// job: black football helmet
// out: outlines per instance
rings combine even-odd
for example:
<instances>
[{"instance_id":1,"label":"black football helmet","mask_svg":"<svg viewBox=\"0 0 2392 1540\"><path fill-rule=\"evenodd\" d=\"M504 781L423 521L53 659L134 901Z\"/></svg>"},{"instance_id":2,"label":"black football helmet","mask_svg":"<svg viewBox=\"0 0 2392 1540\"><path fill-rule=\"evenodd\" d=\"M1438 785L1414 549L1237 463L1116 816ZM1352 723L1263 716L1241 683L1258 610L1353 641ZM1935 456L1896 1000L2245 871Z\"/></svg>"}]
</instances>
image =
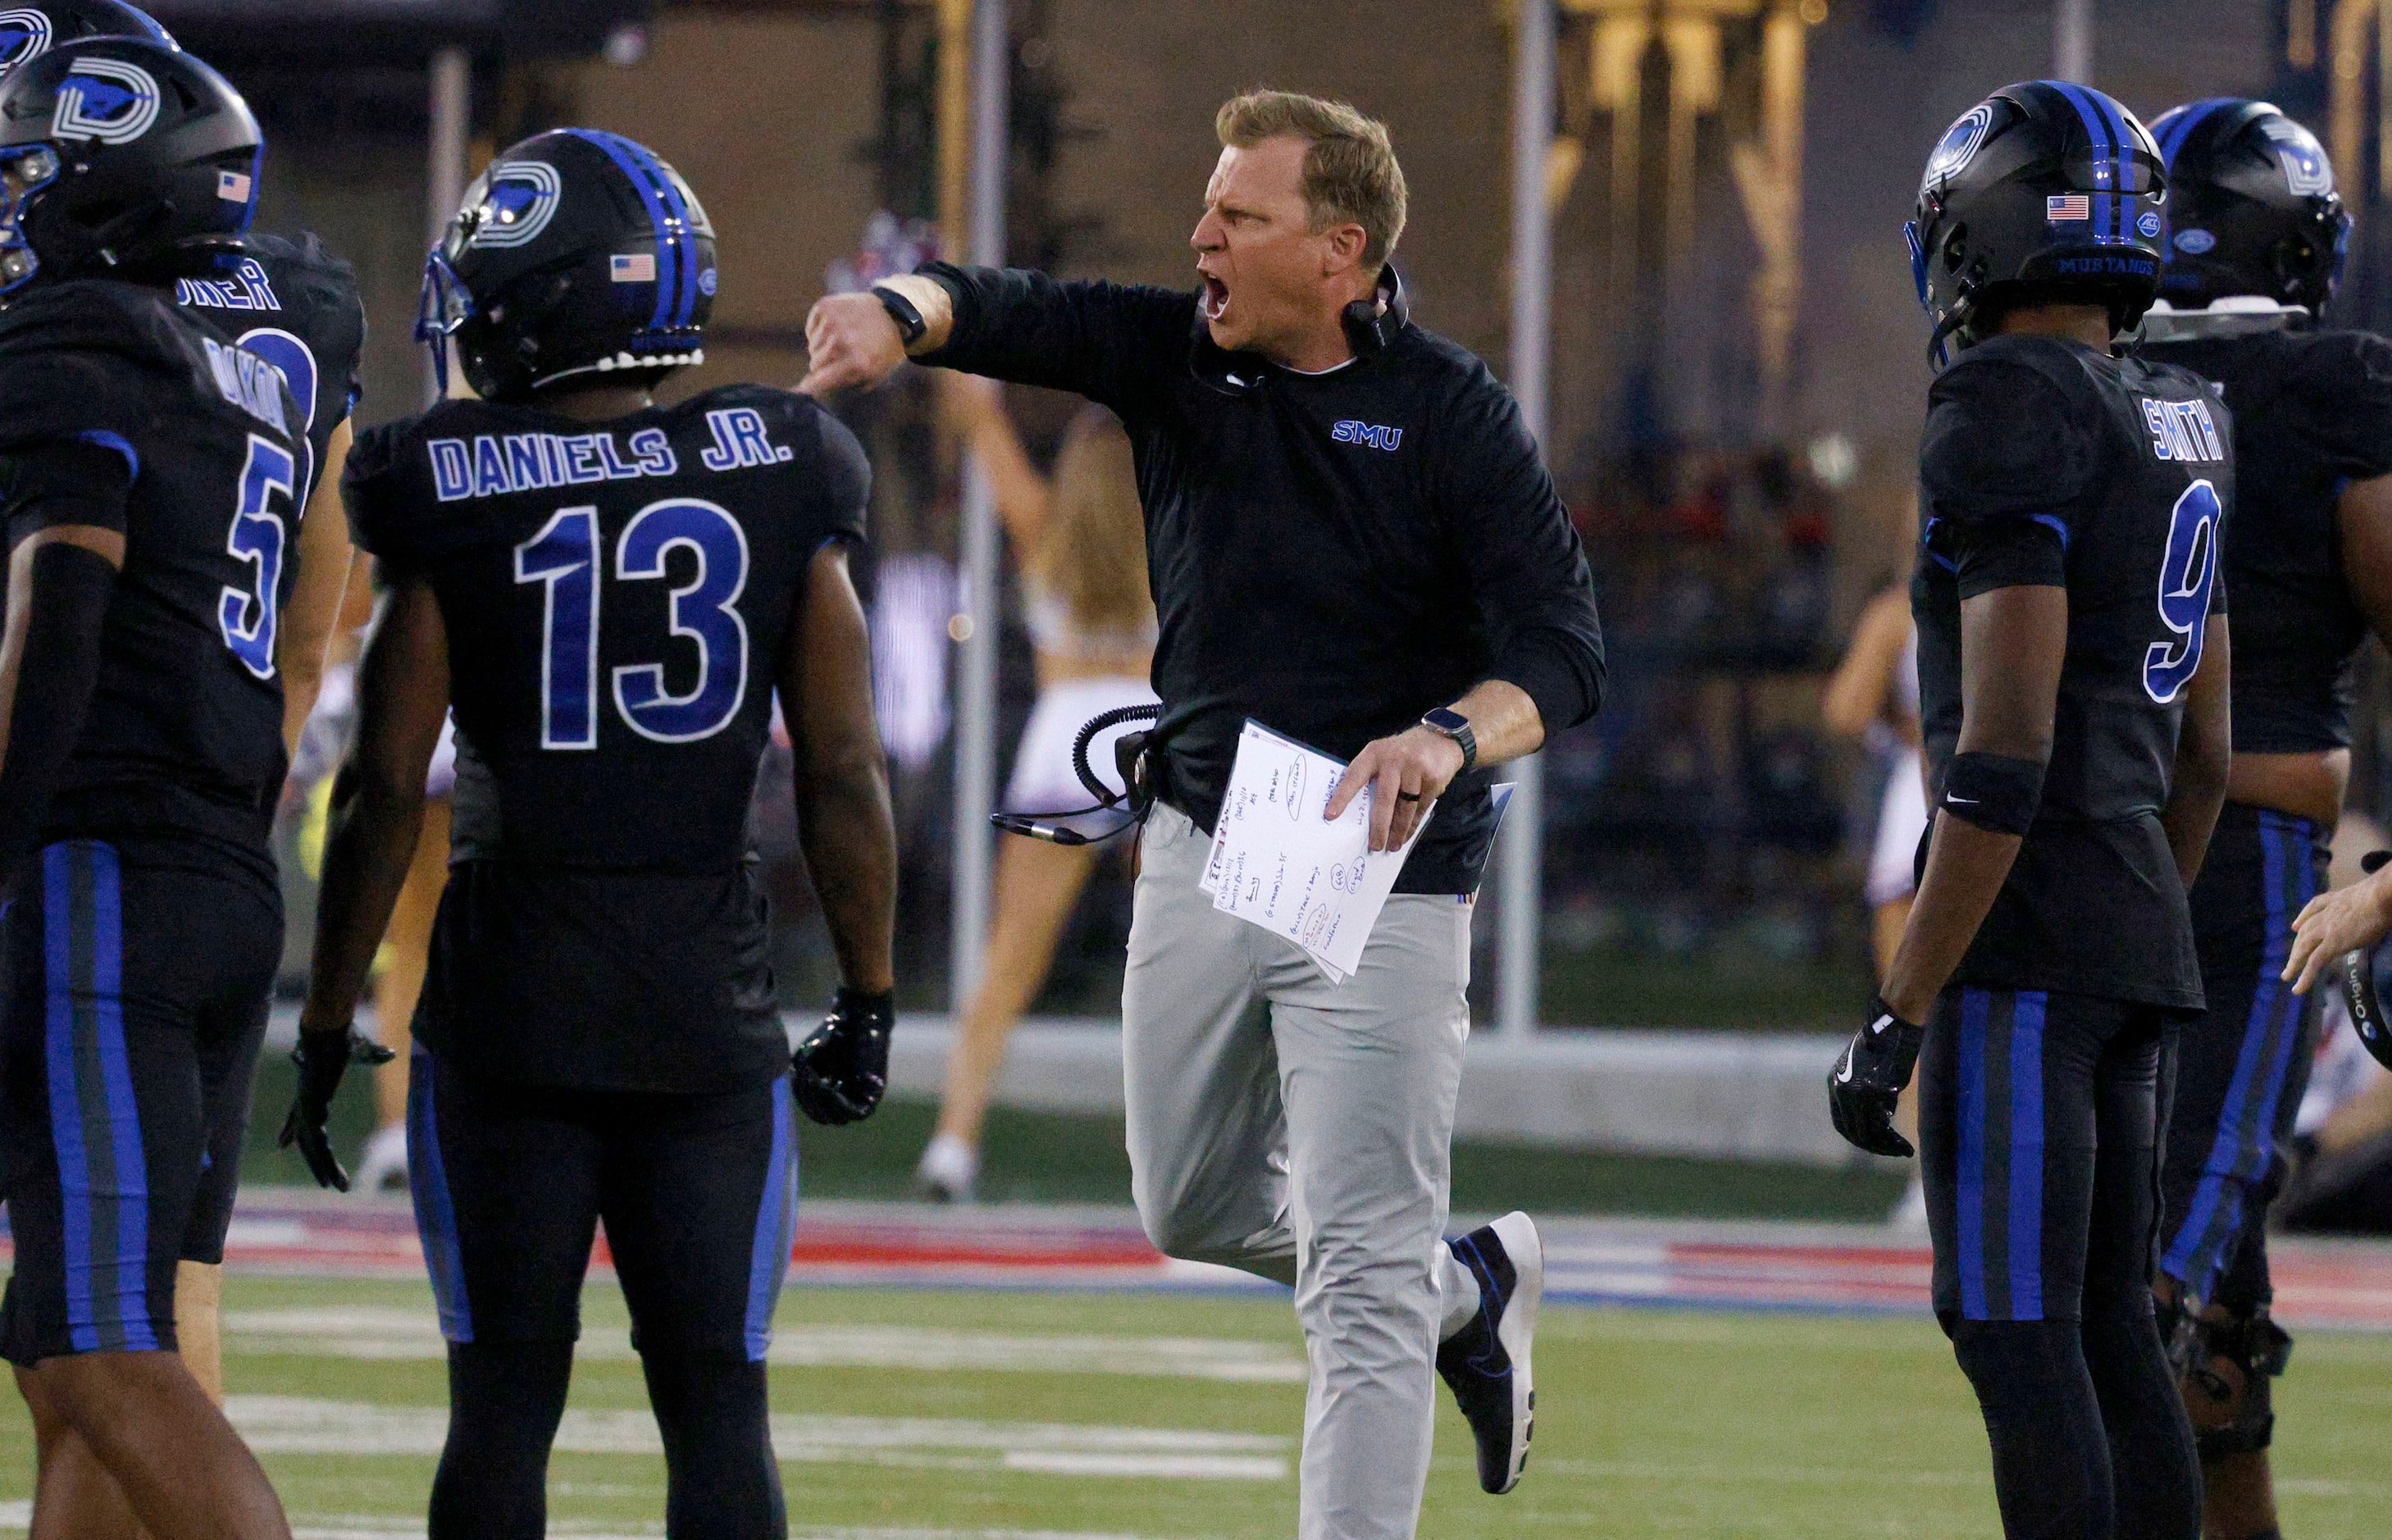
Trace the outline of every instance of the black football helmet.
<instances>
[{"instance_id":1,"label":"black football helmet","mask_svg":"<svg viewBox=\"0 0 2392 1540\"><path fill-rule=\"evenodd\" d=\"M1964 348L1983 337L1999 312L2025 302L2106 304L2116 332L2132 330L2156 294L2167 218L2164 166L2150 133L2128 110L2098 90L2066 82L2019 83L1994 93L1951 124L1926 164L1913 219L1905 228L1919 298L1934 323L1930 351L1943 362L1947 340Z\"/></svg>"},{"instance_id":2,"label":"black football helmet","mask_svg":"<svg viewBox=\"0 0 2392 1540\"><path fill-rule=\"evenodd\" d=\"M142 38L172 49L178 46L165 29L147 13L120 0L45 0L41 4L0 7L0 81L17 67L48 51L55 46L94 36L126 36Z\"/></svg>"},{"instance_id":3,"label":"black football helmet","mask_svg":"<svg viewBox=\"0 0 2392 1540\"><path fill-rule=\"evenodd\" d=\"M220 74L194 57L147 38L92 37L52 47L9 72L0 85L0 297L39 279L59 280L104 273L150 280L204 268L247 229L254 216L262 136L246 101Z\"/></svg>"},{"instance_id":4,"label":"black football helmet","mask_svg":"<svg viewBox=\"0 0 2392 1540\"><path fill-rule=\"evenodd\" d=\"M2171 189L2171 233L2159 296L2171 312L2208 310L2221 300L2258 300L2317 316L2338 283L2351 226L2325 150L2311 132L2268 102L2237 98L2215 98L2178 107L2152 124ZM2224 307L2240 312L2258 308L2246 304Z\"/></svg>"},{"instance_id":5,"label":"black football helmet","mask_svg":"<svg viewBox=\"0 0 2392 1540\"><path fill-rule=\"evenodd\" d=\"M702 336L718 282L714 231L695 194L679 174L640 143L600 130L563 129L534 136L503 151L468 189L460 211L427 260L417 335L432 348L445 385L446 340L453 335L469 385L486 399L514 399L569 378L620 372L626 384L650 385L678 368L703 362Z\"/></svg>"}]
</instances>

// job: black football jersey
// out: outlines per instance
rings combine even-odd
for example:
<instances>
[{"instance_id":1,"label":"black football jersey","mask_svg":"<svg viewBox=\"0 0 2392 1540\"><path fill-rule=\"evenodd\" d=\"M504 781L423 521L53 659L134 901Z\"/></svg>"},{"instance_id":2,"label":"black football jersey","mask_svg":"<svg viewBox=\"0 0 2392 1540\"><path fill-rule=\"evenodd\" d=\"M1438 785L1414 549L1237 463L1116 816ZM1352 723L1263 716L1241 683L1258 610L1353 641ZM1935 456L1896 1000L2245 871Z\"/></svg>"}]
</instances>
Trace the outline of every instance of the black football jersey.
<instances>
[{"instance_id":1,"label":"black football jersey","mask_svg":"<svg viewBox=\"0 0 2392 1540\"><path fill-rule=\"evenodd\" d=\"M302 480L301 411L275 365L184 316L162 291L106 280L38 287L0 310L0 454L59 439L95 443L123 454L131 471L124 561L103 630L101 671L81 738L57 791L44 829L49 838L198 834L262 856L284 768L281 685L274 662L276 619L292 583Z\"/></svg>"},{"instance_id":2,"label":"black football jersey","mask_svg":"<svg viewBox=\"0 0 2392 1540\"><path fill-rule=\"evenodd\" d=\"M327 253L314 233L295 237L255 233L243 239L244 254L211 276L179 280L175 294L177 306L223 331L241 347L266 358L281 370L301 409L306 443L299 495L303 504L326 467L327 447L333 431L350 416L361 396L360 361L367 322L352 267Z\"/></svg>"},{"instance_id":3,"label":"black football jersey","mask_svg":"<svg viewBox=\"0 0 2392 1540\"><path fill-rule=\"evenodd\" d=\"M2208 385L2185 371L2034 336L1998 336L1970 349L1934 382L1921 451L1921 552L1914 581L1924 741L1937 800L1962 725L1960 604L2004 585L2049 584L2067 589L2070 632L2041 805L2009 876L1953 982L2078 993L2191 1010L2204 1002L2184 890L2158 815L2168 800L2185 688L2200 663L2206 619L2224 610L2228 586L2217 555L2235 494L2231 417Z\"/></svg>"},{"instance_id":4,"label":"black football jersey","mask_svg":"<svg viewBox=\"0 0 2392 1540\"><path fill-rule=\"evenodd\" d=\"M827 541L860 536L868 470L853 437L810 398L758 385L734 385L600 424L519 406L461 399L358 435L344 489L358 541L397 572L420 575L435 588L448 633L460 768L453 855L565 867L722 871L743 860L747 814L769 729L776 666L814 555Z\"/></svg>"},{"instance_id":5,"label":"black football jersey","mask_svg":"<svg viewBox=\"0 0 2392 1540\"><path fill-rule=\"evenodd\" d=\"M2138 356L2187 368L2216 384L2232 411L2240 497L2225 547L2226 571L2235 597L2232 691L2234 750L2243 752L2307 752L2348 746L2353 660L2368 628L2345 580L2335 521L2335 503L2346 482L2392 474L2392 343L2362 332L2281 332L2145 346Z\"/></svg>"}]
</instances>

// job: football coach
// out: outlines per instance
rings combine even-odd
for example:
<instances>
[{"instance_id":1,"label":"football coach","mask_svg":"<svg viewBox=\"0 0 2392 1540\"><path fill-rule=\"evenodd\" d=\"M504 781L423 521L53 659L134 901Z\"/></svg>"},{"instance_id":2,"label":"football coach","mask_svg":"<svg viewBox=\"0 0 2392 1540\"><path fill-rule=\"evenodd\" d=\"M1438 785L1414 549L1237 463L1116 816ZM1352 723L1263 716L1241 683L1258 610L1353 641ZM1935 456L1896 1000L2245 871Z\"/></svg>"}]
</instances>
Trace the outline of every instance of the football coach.
<instances>
[{"instance_id":1,"label":"football coach","mask_svg":"<svg viewBox=\"0 0 2392 1540\"><path fill-rule=\"evenodd\" d=\"M1482 1485L1509 1491L1526 1456L1541 1249L1525 1214L1446 1243L1451 1128L1466 1039L1471 907L1496 827L1494 769L1596 711L1606 673L1595 597L1585 555L1511 394L1467 351L1411 322L1389 256L1406 221L1406 186L1384 127L1341 102L1257 90L1218 111L1219 156L1191 239L1201 287L1195 294L942 264L816 305L808 320L811 393L880 382L905 359L1084 395L1116 412L1133 438L1157 615L1160 798L1143 829L1124 1001L1127 1140L1143 1227L1167 1255L1227 1264L1293 1286L1311 1360L1299 1526L1301 1540L1398 1540L1414 1535L1431 1447L1436 1368L1445 1374L1476 1434ZM1293 943L1215 910L1198 882L1246 719L1352 762L1330 814L1370 787L1373 847L1397 847L1435 809L1351 977L1335 985Z\"/></svg>"}]
</instances>

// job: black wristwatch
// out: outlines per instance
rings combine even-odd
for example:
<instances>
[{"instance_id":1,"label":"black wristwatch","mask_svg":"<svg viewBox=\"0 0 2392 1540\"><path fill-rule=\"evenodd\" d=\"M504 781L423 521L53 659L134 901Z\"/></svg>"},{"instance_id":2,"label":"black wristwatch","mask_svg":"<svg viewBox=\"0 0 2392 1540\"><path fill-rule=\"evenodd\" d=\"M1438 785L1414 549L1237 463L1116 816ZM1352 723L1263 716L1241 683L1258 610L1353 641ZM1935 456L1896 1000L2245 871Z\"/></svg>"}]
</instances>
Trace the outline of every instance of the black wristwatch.
<instances>
[{"instance_id":1,"label":"black wristwatch","mask_svg":"<svg viewBox=\"0 0 2392 1540\"><path fill-rule=\"evenodd\" d=\"M927 322L918 308L902 294L888 287L875 286L872 292L900 330L903 346L909 351L927 333Z\"/></svg>"},{"instance_id":2,"label":"black wristwatch","mask_svg":"<svg viewBox=\"0 0 2392 1540\"><path fill-rule=\"evenodd\" d=\"M1468 720L1450 709L1440 707L1427 711L1420 720L1421 725L1451 740L1462 750L1463 760L1460 774L1467 774L1476 766L1476 746Z\"/></svg>"}]
</instances>

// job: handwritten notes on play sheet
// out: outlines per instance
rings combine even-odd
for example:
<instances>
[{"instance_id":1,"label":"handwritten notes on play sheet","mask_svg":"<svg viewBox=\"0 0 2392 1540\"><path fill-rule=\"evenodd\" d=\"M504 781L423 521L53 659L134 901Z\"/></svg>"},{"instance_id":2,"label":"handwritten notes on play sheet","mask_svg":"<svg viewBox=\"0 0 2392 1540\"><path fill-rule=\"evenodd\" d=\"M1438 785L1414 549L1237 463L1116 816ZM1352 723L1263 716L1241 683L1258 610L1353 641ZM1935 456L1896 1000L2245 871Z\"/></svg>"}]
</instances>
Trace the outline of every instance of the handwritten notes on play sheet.
<instances>
[{"instance_id":1,"label":"handwritten notes on play sheet","mask_svg":"<svg viewBox=\"0 0 2392 1540\"><path fill-rule=\"evenodd\" d=\"M1333 823L1323 818L1327 804L1345 774L1345 764L1249 721L1244 727L1201 887L1214 900L1215 907L1294 941L1314 958L1334 983L1357 970L1364 946L1409 854L1430 819L1424 819L1405 846L1374 854L1368 850L1372 790L1366 789Z\"/></svg>"}]
</instances>

